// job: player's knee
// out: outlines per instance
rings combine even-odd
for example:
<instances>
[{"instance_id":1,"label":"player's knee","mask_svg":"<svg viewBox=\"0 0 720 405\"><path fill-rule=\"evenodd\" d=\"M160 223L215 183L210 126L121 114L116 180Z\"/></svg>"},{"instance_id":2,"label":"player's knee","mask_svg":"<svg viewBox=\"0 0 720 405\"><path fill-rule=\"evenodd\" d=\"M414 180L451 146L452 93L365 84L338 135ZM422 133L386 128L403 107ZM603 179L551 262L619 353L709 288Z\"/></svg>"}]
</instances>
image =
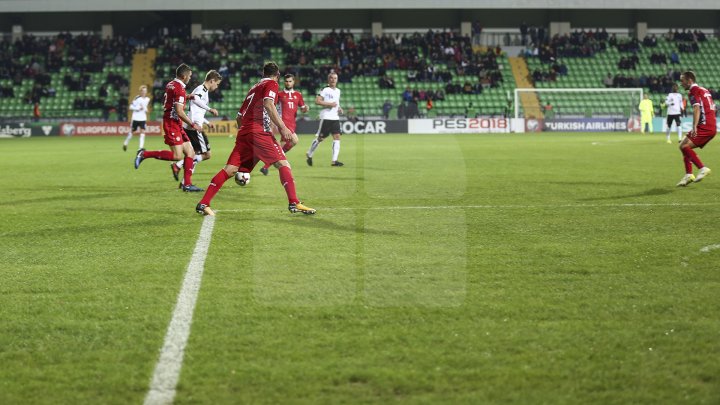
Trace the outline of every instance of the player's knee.
<instances>
[{"instance_id":1,"label":"player's knee","mask_svg":"<svg viewBox=\"0 0 720 405\"><path fill-rule=\"evenodd\" d=\"M210 151L208 151L203 154L203 160L208 160L210 159L212 155Z\"/></svg>"},{"instance_id":2,"label":"player's knee","mask_svg":"<svg viewBox=\"0 0 720 405\"><path fill-rule=\"evenodd\" d=\"M279 160L273 164L274 167L278 169L281 167L289 167L290 165L288 161L286 160Z\"/></svg>"}]
</instances>

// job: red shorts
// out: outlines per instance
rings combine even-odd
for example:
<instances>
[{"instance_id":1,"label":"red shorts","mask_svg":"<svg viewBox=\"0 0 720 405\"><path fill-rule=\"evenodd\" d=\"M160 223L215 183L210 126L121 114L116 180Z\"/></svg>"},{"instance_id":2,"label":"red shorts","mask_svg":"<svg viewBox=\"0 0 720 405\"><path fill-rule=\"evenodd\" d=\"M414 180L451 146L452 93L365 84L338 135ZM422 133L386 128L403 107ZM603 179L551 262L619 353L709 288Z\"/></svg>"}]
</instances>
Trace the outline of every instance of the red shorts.
<instances>
[{"instance_id":1,"label":"red shorts","mask_svg":"<svg viewBox=\"0 0 720 405\"><path fill-rule=\"evenodd\" d=\"M252 171L255 166L260 160L269 165L281 160L286 160L286 156L274 136L267 134L248 133L238 135L236 141L235 146L228 159L227 164L239 167L239 171L248 173Z\"/></svg>"},{"instance_id":2,"label":"red shorts","mask_svg":"<svg viewBox=\"0 0 720 405\"><path fill-rule=\"evenodd\" d=\"M171 146L184 144L186 142L190 142L190 140L183 128L181 122L175 121L176 120L163 119L164 140L165 144Z\"/></svg>"},{"instance_id":3,"label":"red shorts","mask_svg":"<svg viewBox=\"0 0 720 405\"><path fill-rule=\"evenodd\" d=\"M691 137L688 134L688 139L690 139L697 147L702 148L709 142L713 139L716 134L716 131L702 128L698 128L695 136Z\"/></svg>"}]
</instances>

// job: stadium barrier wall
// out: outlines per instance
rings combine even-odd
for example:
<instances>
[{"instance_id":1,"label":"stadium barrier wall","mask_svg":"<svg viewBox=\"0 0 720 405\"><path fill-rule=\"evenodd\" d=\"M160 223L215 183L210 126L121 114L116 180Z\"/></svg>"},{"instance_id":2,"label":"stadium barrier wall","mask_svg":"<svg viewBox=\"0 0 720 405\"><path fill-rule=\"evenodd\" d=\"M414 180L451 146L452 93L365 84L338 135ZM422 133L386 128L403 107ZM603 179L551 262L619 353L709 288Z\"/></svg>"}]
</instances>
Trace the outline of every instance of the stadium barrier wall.
<instances>
[{"instance_id":1,"label":"stadium barrier wall","mask_svg":"<svg viewBox=\"0 0 720 405\"><path fill-rule=\"evenodd\" d=\"M665 133L667 128L666 121L666 117L654 117L653 120L653 132L660 132ZM681 117L681 124L682 132L685 133L689 132L692 128L692 116L686 117ZM720 131L720 120L716 120L716 126L719 133ZM675 127L673 123L671 130L675 132Z\"/></svg>"},{"instance_id":2,"label":"stadium barrier wall","mask_svg":"<svg viewBox=\"0 0 720 405\"><path fill-rule=\"evenodd\" d=\"M344 134L375 134L398 133L408 133L408 120L358 120L354 121L348 120L341 120L341 129ZM296 134L316 134L319 128L320 121L316 120L302 120L297 122Z\"/></svg>"},{"instance_id":3,"label":"stadium barrier wall","mask_svg":"<svg viewBox=\"0 0 720 405\"><path fill-rule=\"evenodd\" d=\"M37 136L56 136L60 134L59 127L57 124L40 123L30 123L21 122L17 123L8 123L0 124L0 138L11 138Z\"/></svg>"},{"instance_id":4,"label":"stadium barrier wall","mask_svg":"<svg viewBox=\"0 0 720 405\"><path fill-rule=\"evenodd\" d=\"M539 122L544 132L622 132L635 131L639 130L639 120L636 127L633 119L599 118L579 118L575 119L567 118L562 119L546 119Z\"/></svg>"},{"instance_id":5,"label":"stadium barrier wall","mask_svg":"<svg viewBox=\"0 0 720 405\"><path fill-rule=\"evenodd\" d=\"M424 119L412 119L408 120L408 133L413 134L431 134L454 133L500 133L525 132L525 119L498 118L490 117L481 117L479 118L446 118Z\"/></svg>"},{"instance_id":6,"label":"stadium barrier wall","mask_svg":"<svg viewBox=\"0 0 720 405\"><path fill-rule=\"evenodd\" d=\"M60 125L60 135L67 136L114 136L127 135L131 128L130 122L62 122ZM147 121L146 126L145 135L161 135L162 131L160 122L156 121Z\"/></svg>"}]
</instances>

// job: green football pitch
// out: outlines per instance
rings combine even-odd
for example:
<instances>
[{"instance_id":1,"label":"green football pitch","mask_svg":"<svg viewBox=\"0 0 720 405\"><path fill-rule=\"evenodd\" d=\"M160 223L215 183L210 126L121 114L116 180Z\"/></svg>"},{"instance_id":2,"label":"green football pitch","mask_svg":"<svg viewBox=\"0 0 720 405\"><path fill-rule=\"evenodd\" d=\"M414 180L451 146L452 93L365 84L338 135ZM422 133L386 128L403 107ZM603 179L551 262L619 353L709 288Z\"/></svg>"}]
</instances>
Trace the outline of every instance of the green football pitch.
<instances>
[{"instance_id":1,"label":"green football pitch","mask_svg":"<svg viewBox=\"0 0 720 405\"><path fill-rule=\"evenodd\" d=\"M594 404L625 403L718 404L720 393L720 140L698 153L708 166L718 170L701 183L676 189L683 172L680 152L660 135L617 134L518 135L344 135L340 168L330 167L330 142L322 143L310 168L303 157L311 138L305 135L289 154L300 199L317 210L316 216L291 215L275 169L266 177L255 171L247 188L228 181L213 202L215 217L174 400L176 404L503 403ZM0 404L127 404L144 402L204 220L193 211L200 195L179 192L166 161L146 160L137 171L132 166L134 153L121 151L121 137L0 139L0 185L3 217L0 236ZM234 139L212 138L214 157L198 166L193 182L203 188L224 164ZM160 137L147 138L147 149L163 148Z\"/></svg>"}]
</instances>

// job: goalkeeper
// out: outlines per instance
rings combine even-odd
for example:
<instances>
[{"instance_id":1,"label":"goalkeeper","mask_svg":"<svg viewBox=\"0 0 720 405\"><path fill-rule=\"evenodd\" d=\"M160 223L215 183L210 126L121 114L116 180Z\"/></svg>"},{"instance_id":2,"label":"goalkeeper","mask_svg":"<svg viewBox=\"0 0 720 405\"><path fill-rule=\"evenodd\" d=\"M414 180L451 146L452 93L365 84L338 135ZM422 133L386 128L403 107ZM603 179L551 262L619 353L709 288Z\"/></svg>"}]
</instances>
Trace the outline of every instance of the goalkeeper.
<instances>
[{"instance_id":1,"label":"goalkeeper","mask_svg":"<svg viewBox=\"0 0 720 405\"><path fill-rule=\"evenodd\" d=\"M638 108L639 108L641 115L641 132L645 133L646 123L648 127L648 132L653 132L653 125L652 121L654 116L654 107L652 102L649 98L649 94L645 93L643 99L639 104Z\"/></svg>"}]
</instances>

